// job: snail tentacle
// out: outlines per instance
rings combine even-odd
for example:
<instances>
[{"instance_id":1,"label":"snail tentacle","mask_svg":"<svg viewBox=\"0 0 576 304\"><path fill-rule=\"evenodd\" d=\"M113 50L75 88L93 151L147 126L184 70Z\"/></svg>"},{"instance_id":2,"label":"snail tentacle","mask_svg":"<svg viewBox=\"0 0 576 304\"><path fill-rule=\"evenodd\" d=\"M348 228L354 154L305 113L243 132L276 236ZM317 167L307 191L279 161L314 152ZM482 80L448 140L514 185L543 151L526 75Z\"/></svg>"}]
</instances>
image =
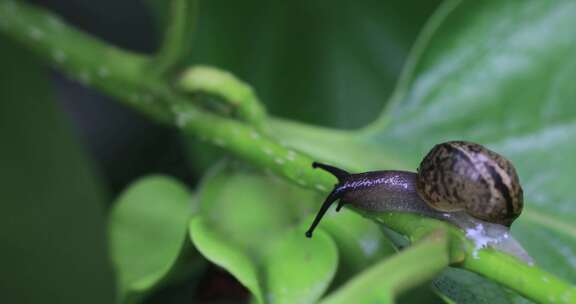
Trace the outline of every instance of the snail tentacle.
<instances>
[{"instance_id":1,"label":"snail tentacle","mask_svg":"<svg viewBox=\"0 0 576 304\"><path fill-rule=\"evenodd\" d=\"M311 238L314 230L321 220L324 215L327 211L333 202L337 200L341 197L341 193L337 191L336 187L327 197L323 203L314 220L310 227L307 231L306 233L306 237Z\"/></svg>"},{"instance_id":2,"label":"snail tentacle","mask_svg":"<svg viewBox=\"0 0 576 304\"><path fill-rule=\"evenodd\" d=\"M339 182L332 191L327 197L323 203L313 222L310 227L306 233L306 235L308 238L312 237L312 233L321 220L324 215L332 204L332 203L341 198L346 191L342 191L341 186L348 176L351 174L343 170L323 163L313 162L312 167L315 168L320 168L330 173L336 177ZM340 210L344 204L344 203L341 199L337 206L336 211Z\"/></svg>"},{"instance_id":3,"label":"snail tentacle","mask_svg":"<svg viewBox=\"0 0 576 304\"><path fill-rule=\"evenodd\" d=\"M330 173L336 177L340 183L350 175L348 172L339 168L322 163L317 162L313 162L312 165L313 168L320 168Z\"/></svg>"}]
</instances>

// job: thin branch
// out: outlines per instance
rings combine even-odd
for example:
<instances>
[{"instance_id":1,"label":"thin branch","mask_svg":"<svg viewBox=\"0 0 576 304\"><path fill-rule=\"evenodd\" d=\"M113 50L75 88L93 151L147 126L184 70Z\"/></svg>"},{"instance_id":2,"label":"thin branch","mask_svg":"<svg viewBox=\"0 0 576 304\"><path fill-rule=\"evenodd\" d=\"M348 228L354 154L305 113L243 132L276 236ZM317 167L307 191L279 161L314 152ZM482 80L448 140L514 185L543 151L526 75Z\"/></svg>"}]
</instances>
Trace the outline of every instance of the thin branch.
<instances>
[{"instance_id":1,"label":"thin branch","mask_svg":"<svg viewBox=\"0 0 576 304\"><path fill-rule=\"evenodd\" d=\"M198 4L196 0L171 0L169 4L170 6L170 14L167 19L163 43L154 62L154 68L158 73L162 74L170 71L183 61L185 56L189 53L191 46L192 36Z\"/></svg>"},{"instance_id":2,"label":"thin branch","mask_svg":"<svg viewBox=\"0 0 576 304\"><path fill-rule=\"evenodd\" d=\"M195 66L184 71L178 82L178 88L186 92L195 93L199 92L213 95L218 97L227 104L232 106L239 118L251 124L260 131L265 131L264 123L265 125L266 113L264 107L257 97L252 87L242 81L229 72L212 67L206 66Z\"/></svg>"}]
</instances>

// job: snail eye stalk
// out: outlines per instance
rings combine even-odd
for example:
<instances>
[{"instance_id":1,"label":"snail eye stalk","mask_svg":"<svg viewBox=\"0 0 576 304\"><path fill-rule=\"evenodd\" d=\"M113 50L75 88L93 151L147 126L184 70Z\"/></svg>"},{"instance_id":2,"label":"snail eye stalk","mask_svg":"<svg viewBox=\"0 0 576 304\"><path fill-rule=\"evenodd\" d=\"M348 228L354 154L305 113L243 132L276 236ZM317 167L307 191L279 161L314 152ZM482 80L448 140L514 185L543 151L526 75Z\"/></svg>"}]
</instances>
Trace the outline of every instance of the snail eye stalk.
<instances>
[{"instance_id":1,"label":"snail eye stalk","mask_svg":"<svg viewBox=\"0 0 576 304\"><path fill-rule=\"evenodd\" d=\"M317 226L324 215L332 204L332 203L341 198L343 191L337 191L338 187L350 174L347 172L338 168L328 165L320 163L314 162L312 165L313 168L320 168L332 174L339 180L339 184L336 185L332 192L328 195L317 214L313 222L310 227L306 233L306 237L311 238L314 230ZM338 211L343 207L343 203L341 200L336 209Z\"/></svg>"},{"instance_id":2,"label":"snail eye stalk","mask_svg":"<svg viewBox=\"0 0 576 304\"><path fill-rule=\"evenodd\" d=\"M310 227L306 233L306 237L311 238L314 230L319 223L322 218L333 202L340 198L340 194L336 193L336 189L334 189L328 196L322 205Z\"/></svg>"}]
</instances>

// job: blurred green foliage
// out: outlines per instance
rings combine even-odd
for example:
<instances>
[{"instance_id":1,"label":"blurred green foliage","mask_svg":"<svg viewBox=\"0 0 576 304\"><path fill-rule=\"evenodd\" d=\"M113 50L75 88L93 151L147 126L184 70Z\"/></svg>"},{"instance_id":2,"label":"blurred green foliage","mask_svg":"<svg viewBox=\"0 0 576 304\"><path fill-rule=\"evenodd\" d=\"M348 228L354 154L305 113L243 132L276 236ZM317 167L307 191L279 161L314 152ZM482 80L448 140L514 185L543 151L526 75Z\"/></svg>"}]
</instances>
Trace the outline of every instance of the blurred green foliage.
<instances>
[{"instance_id":1,"label":"blurred green foliage","mask_svg":"<svg viewBox=\"0 0 576 304\"><path fill-rule=\"evenodd\" d=\"M394 0L390 1L367 0L358 3L344 0L328 1L271 1L253 0L238 2L218 0L201 2L197 28L189 63L209 64L231 71L252 85L272 114L282 117L329 126L348 128L359 127L376 118L390 95L413 41L428 17L440 1L411 2Z\"/></svg>"},{"instance_id":2,"label":"blurred green foliage","mask_svg":"<svg viewBox=\"0 0 576 304\"><path fill-rule=\"evenodd\" d=\"M356 4L344 0L330 1L286 1L274 2L258 0L235 2L216 0L199 2L200 12L190 38L193 48L187 59L189 64L208 64L231 71L236 75L252 84L265 104L274 115L312 123L345 128L361 127L368 121L375 119L391 93L399 73L416 36L429 16L441 1L411 2L394 0L385 2L369 0ZM169 19L170 2L166 1L145 0L160 29L165 27Z\"/></svg>"},{"instance_id":3,"label":"blurred green foliage","mask_svg":"<svg viewBox=\"0 0 576 304\"><path fill-rule=\"evenodd\" d=\"M576 4L570 1L543 2L499 1L467 2L447 1L428 19L437 2L416 5L404 2L295 1L275 2L250 0L242 2L202 1L189 55L178 59L191 64L210 64L233 72L252 86L273 115L298 121L292 122L270 118L267 132L286 146L318 160L326 160L355 171L385 168L414 170L423 154L435 143L454 138L481 142L509 157L517 165L525 190L526 210L512 231L541 267L574 284L575 280L576 230L573 221L576 210L571 187L576 161L569 157L576 153L574 119L576 111L573 81L576 70L572 54L576 51ZM3 41L0 50L3 69L0 75L0 131L5 142L0 152L3 191L1 240L6 244L5 260L10 262L0 287L21 302L78 302L111 303L118 292L124 302L139 301L161 283L168 285L181 277L171 275L183 259L207 260L227 270L250 291L254 303L313 303L331 295L344 302L360 295L365 301L391 299L398 291L388 286L405 284L401 280L419 268L400 266L427 259L421 251L404 251L390 258L400 246L385 228L348 211L328 215L313 240L304 239L303 230L322 197L281 180L263 170L227 160L214 165L223 155L196 143L190 144L190 160L202 174L210 168L194 191L195 201L186 186L166 177L148 177L128 187L110 213L109 229L116 279L107 260L102 203L105 197L90 163L72 139L52 102L46 74L28 54ZM406 302L519 303L526 299L484 278L462 270L447 269L429 284L419 286L422 296L401 297ZM148 1L160 28L170 24L168 1ZM391 271L385 279L387 288L379 288L370 270ZM341 128L368 127L347 133L298 123L299 121ZM186 269L184 276L200 271L202 267ZM186 245L189 238L199 253ZM568 302L570 294L556 300ZM347 282L361 282L347 289Z\"/></svg>"},{"instance_id":4,"label":"blurred green foliage","mask_svg":"<svg viewBox=\"0 0 576 304\"><path fill-rule=\"evenodd\" d=\"M56 106L46 70L41 65L27 50L15 46L2 39L0 43L0 134L2 141L0 152L0 254L1 258L0 295L2 303L113 303L115 295L113 270L108 260L103 203L108 198L95 171L85 152L77 143L64 116Z\"/></svg>"},{"instance_id":5,"label":"blurred green foliage","mask_svg":"<svg viewBox=\"0 0 576 304\"><path fill-rule=\"evenodd\" d=\"M187 191L186 187L175 180L161 176L148 176L136 182L119 197L110 214L109 225L110 233L111 253L117 272L122 300L129 302L134 301L146 295L168 275L173 266L177 261L187 242L187 226L192 214L192 195Z\"/></svg>"}]
</instances>

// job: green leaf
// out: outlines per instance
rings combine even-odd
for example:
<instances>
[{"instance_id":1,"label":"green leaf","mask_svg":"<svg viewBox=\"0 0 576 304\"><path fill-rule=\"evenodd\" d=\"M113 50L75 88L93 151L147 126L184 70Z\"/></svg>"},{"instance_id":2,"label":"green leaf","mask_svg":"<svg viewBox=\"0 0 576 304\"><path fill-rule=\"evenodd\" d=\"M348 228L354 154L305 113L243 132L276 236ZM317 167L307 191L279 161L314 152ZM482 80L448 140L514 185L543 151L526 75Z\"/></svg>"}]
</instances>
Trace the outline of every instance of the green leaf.
<instances>
[{"instance_id":1,"label":"green leaf","mask_svg":"<svg viewBox=\"0 0 576 304\"><path fill-rule=\"evenodd\" d=\"M570 101L576 99L576 91L570 78L576 75L576 62L571 54L576 51L573 38L576 33L576 21L572 17L576 10L576 3L569 1L557 1L552 3L512 2L465 2L457 6L445 6L446 10L437 15L438 27L423 50L413 68L399 88L394 101L381 131L374 131L369 137L387 146L400 146L399 150L416 149L422 153L435 143L445 140L462 138L483 143L511 159L517 167L524 188L526 205L524 216L520 217L513 231L540 265L576 283L576 265L572 262L576 256L576 227L572 218L576 211L570 177L576 169L576 160L567 156L576 154L576 142L565 139L576 136L576 104ZM410 162L415 168L416 162L414 157ZM429 26L437 26L432 21Z\"/></svg>"},{"instance_id":2,"label":"green leaf","mask_svg":"<svg viewBox=\"0 0 576 304\"><path fill-rule=\"evenodd\" d=\"M576 209L571 185L576 167L576 142L568 139L576 137L576 94L572 79L576 74L576 62L572 55L576 50L573 37L576 33L576 4L572 1L537 2L513 1L480 1L470 2L448 1L431 19L422 33L391 103L380 120L361 133L339 133L281 122L275 122L275 132L288 144L323 160L330 160L347 168L370 170L385 168L414 170L423 156L434 144L451 139L464 139L481 143L509 158L516 166L524 189L525 211L513 226L513 233L542 267L572 282L576 282L576 227L573 220Z\"/></svg>"},{"instance_id":3,"label":"green leaf","mask_svg":"<svg viewBox=\"0 0 576 304\"><path fill-rule=\"evenodd\" d=\"M192 213L192 199L191 195L184 185L174 179L163 176L149 176L134 182L118 199L110 215L109 227L113 259L119 278L122 296L126 299L139 296L149 291L165 278L176 262L186 242L188 222Z\"/></svg>"},{"instance_id":4,"label":"green leaf","mask_svg":"<svg viewBox=\"0 0 576 304\"><path fill-rule=\"evenodd\" d=\"M70 129L70 123L56 102L50 83L48 72L27 50L8 44L3 35L0 40L0 136L2 140L0 151L0 236L2 263L0 282L2 303L113 303L115 298L114 277L107 253L105 234L104 206L106 195L100 180L95 174L92 163L76 140L75 135Z\"/></svg>"},{"instance_id":5,"label":"green leaf","mask_svg":"<svg viewBox=\"0 0 576 304\"><path fill-rule=\"evenodd\" d=\"M325 292L335 273L338 257L338 253L334 243L330 237L324 233L315 236L313 241L302 236L305 231L304 227L300 229L292 229L269 246L265 259L265 273L268 301L272 303L315 303Z\"/></svg>"},{"instance_id":6,"label":"green leaf","mask_svg":"<svg viewBox=\"0 0 576 304\"><path fill-rule=\"evenodd\" d=\"M206 258L226 269L251 291L259 302L288 303L313 303L321 296L331 281L336 270L338 256L335 244L327 234L321 232L311 240L304 237L304 228L300 223L304 210L301 206L309 203L312 194L272 177L265 178L256 172L241 171L225 166L219 166L203 181L200 193L199 215L190 222L190 234L194 244Z\"/></svg>"},{"instance_id":7,"label":"green leaf","mask_svg":"<svg viewBox=\"0 0 576 304\"><path fill-rule=\"evenodd\" d=\"M196 216L190 222L189 230L190 236L194 244L198 249L207 259L225 269L238 279L261 303L263 299L262 287L258 277L258 271L255 265L248 255L243 252L241 248L232 244L226 240L225 236L214 231L202 216Z\"/></svg>"},{"instance_id":8,"label":"green leaf","mask_svg":"<svg viewBox=\"0 0 576 304\"><path fill-rule=\"evenodd\" d=\"M432 285L441 295L454 303L467 303L471 304L478 303L489 303L498 304L515 303L512 298L521 298L508 292L499 285L471 272L465 270L454 268L447 268L436 278L433 281Z\"/></svg>"}]
</instances>

